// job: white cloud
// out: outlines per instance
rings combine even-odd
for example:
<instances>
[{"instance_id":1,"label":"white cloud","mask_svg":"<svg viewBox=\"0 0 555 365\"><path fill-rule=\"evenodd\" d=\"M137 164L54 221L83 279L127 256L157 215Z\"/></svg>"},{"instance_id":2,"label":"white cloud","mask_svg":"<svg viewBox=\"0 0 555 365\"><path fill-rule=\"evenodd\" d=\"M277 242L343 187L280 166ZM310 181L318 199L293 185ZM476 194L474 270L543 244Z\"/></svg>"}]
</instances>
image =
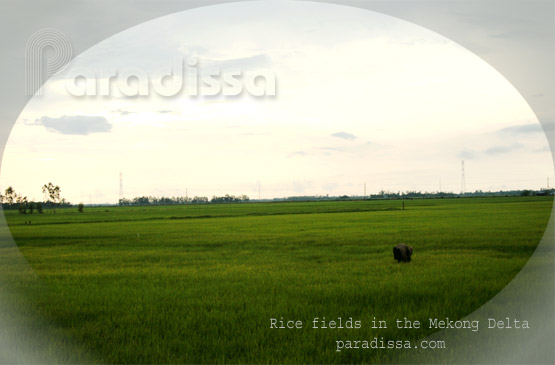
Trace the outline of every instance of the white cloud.
<instances>
[{"instance_id":1,"label":"white cloud","mask_svg":"<svg viewBox=\"0 0 555 365\"><path fill-rule=\"evenodd\" d=\"M37 124L42 125L47 128L47 130L63 134L74 135L87 135L91 133L98 133L109 132L112 127L111 123L102 116L93 116L79 115L67 116L66 115L57 118L53 118L46 116L44 116L34 122Z\"/></svg>"},{"instance_id":2,"label":"white cloud","mask_svg":"<svg viewBox=\"0 0 555 365\"><path fill-rule=\"evenodd\" d=\"M464 149L458 153L457 156L460 159L472 159L476 158L476 152L472 150L468 149Z\"/></svg>"},{"instance_id":3,"label":"white cloud","mask_svg":"<svg viewBox=\"0 0 555 365\"><path fill-rule=\"evenodd\" d=\"M506 127L500 130L500 133L505 133L515 135L533 133L542 133L543 131L542 127L537 121L536 123L524 124L514 126Z\"/></svg>"},{"instance_id":4,"label":"white cloud","mask_svg":"<svg viewBox=\"0 0 555 365\"><path fill-rule=\"evenodd\" d=\"M343 132L338 132L331 135L334 137L335 137L348 140L353 140L357 138L355 135L349 133Z\"/></svg>"},{"instance_id":5,"label":"white cloud","mask_svg":"<svg viewBox=\"0 0 555 365\"><path fill-rule=\"evenodd\" d=\"M303 157L307 155L307 153L303 151L298 151L294 152L288 155L288 157Z\"/></svg>"},{"instance_id":6,"label":"white cloud","mask_svg":"<svg viewBox=\"0 0 555 365\"><path fill-rule=\"evenodd\" d=\"M520 144L514 144L512 145L496 146L489 148L484 151L485 154L490 155L494 155L505 154L513 152L522 148L523 146Z\"/></svg>"}]
</instances>

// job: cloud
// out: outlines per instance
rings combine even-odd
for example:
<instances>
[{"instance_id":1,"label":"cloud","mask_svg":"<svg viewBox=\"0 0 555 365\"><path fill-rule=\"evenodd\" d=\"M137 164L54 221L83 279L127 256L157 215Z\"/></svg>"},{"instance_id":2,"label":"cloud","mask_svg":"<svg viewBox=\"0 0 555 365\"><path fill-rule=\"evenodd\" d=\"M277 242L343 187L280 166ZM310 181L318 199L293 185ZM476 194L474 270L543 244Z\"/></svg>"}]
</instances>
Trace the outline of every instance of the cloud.
<instances>
[{"instance_id":1,"label":"cloud","mask_svg":"<svg viewBox=\"0 0 555 365\"><path fill-rule=\"evenodd\" d=\"M515 150L522 148L522 145L518 144L512 144L514 145L506 146L495 146L484 151L485 154L492 155L504 154L512 152Z\"/></svg>"},{"instance_id":2,"label":"cloud","mask_svg":"<svg viewBox=\"0 0 555 365\"><path fill-rule=\"evenodd\" d=\"M551 151L548 145L545 146L541 148L534 149L530 152L537 153L544 153L549 152Z\"/></svg>"},{"instance_id":3,"label":"cloud","mask_svg":"<svg viewBox=\"0 0 555 365\"><path fill-rule=\"evenodd\" d=\"M507 32L502 32L488 35L493 38L505 39L514 38L520 36L520 33L516 31L505 31Z\"/></svg>"},{"instance_id":4,"label":"cloud","mask_svg":"<svg viewBox=\"0 0 555 365\"><path fill-rule=\"evenodd\" d=\"M473 159L477 156L476 155L475 151L467 149L463 149L462 152L461 150L457 156L457 157L461 159Z\"/></svg>"},{"instance_id":5,"label":"cloud","mask_svg":"<svg viewBox=\"0 0 555 365\"><path fill-rule=\"evenodd\" d=\"M112 129L112 124L106 120L106 118L102 116L85 116L81 115L69 116L64 116L57 118L53 118L46 116L44 116L36 120L36 124L42 125L50 131L70 135L87 135L91 133L97 133L108 132Z\"/></svg>"},{"instance_id":6,"label":"cloud","mask_svg":"<svg viewBox=\"0 0 555 365\"><path fill-rule=\"evenodd\" d=\"M355 135L349 133L343 132L338 132L331 135L334 137L340 138L348 140L353 140L357 138Z\"/></svg>"},{"instance_id":7,"label":"cloud","mask_svg":"<svg viewBox=\"0 0 555 365\"><path fill-rule=\"evenodd\" d=\"M533 133L540 133L544 131L539 123L533 123L531 124L526 124L508 127L501 129L499 132L503 134L509 134L516 135L514 134Z\"/></svg>"},{"instance_id":8,"label":"cloud","mask_svg":"<svg viewBox=\"0 0 555 365\"><path fill-rule=\"evenodd\" d=\"M172 110L159 110L156 112L163 114L168 113L172 113Z\"/></svg>"},{"instance_id":9,"label":"cloud","mask_svg":"<svg viewBox=\"0 0 555 365\"><path fill-rule=\"evenodd\" d=\"M261 68L259 67L265 68L269 67L271 63L270 58L267 54L258 54L248 57L244 57L240 58L228 59L223 61L219 61L213 62L217 65L222 69L239 69L243 70L246 69Z\"/></svg>"},{"instance_id":10,"label":"cloud","mask_svg":"<svg viewBox=\"0 0 555 365\"><path fill-rule=\"evenodd\" d=\"M135 112L119 109L117 110L111 111L114 113L119 113L119 114L124 116L127 115L135 113Z\"/></svg>"},{"instance_id":11,"label":"cloud","mask_svg":"<svg viewBox=\"0 0 555 365\"><path fill-rule=\"evenodd\" d=\"M320 147L317 149L326 151L325 154L329 154L329 151L345 153L358 154L363 154L371 151L375 151L383 146L374 143L370 141L365 141L367 142L355 144L351 144L347 146L332 146ZM356 139L357 137L352 136ZM342 136L338 138L343 138Z\"/></svg>"},{"instance_id":12,"label":"cloud","mask_svg":"<svg viewBox=\"0 0 555 365\"><path fill-rule=\"evenodd\" d=\"M294 152L288 155L288 157L303 157L307 155L306 152L302 151L298 151Z\"/></svg>"},{"instance_id":13,"label":"cloud","mask_svg":"<svg viewBox=\"0 0 555 365\"><path fill-rule=\"evenodd\" d=\"M216 59L199 57L198 71L200 75L203 75L226 72L232 70L239 70L243 72L258 69L268 69L271 65L271 60L269 55L263 53L245 57Z\"/></svg>"},{"instance_id":14,"label":"cloud","mask_svg":"<svg viewBox=\"0 0 555 365\"><path fill-rule=\"evenodd\" d=\"M511 145L502 145L494 146L483 150L475 151L477 150L464 149L458 153L457 157L461 159L465 159L472 160L478 157L482 157L485 155L493 156L505 154L510 153L523 148L524 146L518 143L515 143Z\"/></svg>"}]
</instances>

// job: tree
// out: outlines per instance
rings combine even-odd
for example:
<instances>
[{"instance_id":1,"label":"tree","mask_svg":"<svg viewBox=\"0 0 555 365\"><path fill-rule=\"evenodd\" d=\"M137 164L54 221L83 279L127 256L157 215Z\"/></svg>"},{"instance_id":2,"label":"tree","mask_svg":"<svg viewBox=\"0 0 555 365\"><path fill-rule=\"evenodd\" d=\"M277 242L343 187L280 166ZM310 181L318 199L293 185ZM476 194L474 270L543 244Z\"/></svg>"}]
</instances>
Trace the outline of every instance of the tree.
<instances>
[{"instance_id":1,"label":"tree","mask_svg":"<svg viewBox=\"0 0 555 365\"><path fill-rule=\"evenodd\" d=\"M195 204L202 203L206 203L208 202L208 198L206 197L202 197L196 196L190 201Z\"/></svg>"},{"instance_id":2,"label":"tree","mask_svg":"<svg viewBox=\"0 0 555 365\"><path fill-rule=\"evenodd\" d=\"M17 195L15 192L15 190L10 186L5 190L5 194L4 199L5 200L7 204L12 205L16 199Z\"/></svg>"},{"instance_id":3,"label":"tree","mask_svg":"<svg viewBox=\"0 0 555 365\"><path fill-rule=\"evenodd\" d=\"M27 214L27 203L28 205L27 197L23 197L19 195L16 195L16 201L18 205L18 209L20 214Z\"/></svg>"},{"instance_id":4,"label":"tree","mask_svg":"<svg viewBox=\"0 0 555 365\"><path fill-rule=\"evenodd\" d=\"M55 186L50 182L42 187L42 191L45 195L45 197L48 196L48 202L52 202L54 206L54 214L55 212L55 208L56 204L60 201L60 194L61 190L59 186Z\"/></svg>"},{"instance_id":5,"label":"tree","mask_svg":"<svg viewBox=\"0 0 555 365\"><path fill-rule=\"evenodd\" d=\"M83 213L84 211L84 205L83 203L79 203L78 208L78 212Z\"/></svg>"}]
</instances>

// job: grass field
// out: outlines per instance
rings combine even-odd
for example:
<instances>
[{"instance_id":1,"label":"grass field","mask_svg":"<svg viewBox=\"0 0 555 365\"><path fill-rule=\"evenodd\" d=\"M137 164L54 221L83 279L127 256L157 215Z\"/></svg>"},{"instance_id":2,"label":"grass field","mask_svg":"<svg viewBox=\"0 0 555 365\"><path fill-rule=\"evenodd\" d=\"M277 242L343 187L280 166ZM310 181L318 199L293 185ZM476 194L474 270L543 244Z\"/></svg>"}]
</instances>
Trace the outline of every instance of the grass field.
<instances>
[{"instance_id":1,"label":"grass field","mask_svg":"<svg viewBox=\"0 0 555 365\"><path fill-rule=\"evenodd\" d=\"M395 319L405 317L426 322L428 318L459 318L471 312L494 296L517 274L534 250L546 227L553 203L551 197L405 200L406 210L401 209L401 201L312 202L177 206L85 208L84 214L75 209L61 209L41 215L21 216L12 211L5 212L10 230L21 251L48 290L39 293L32 282L16 284L17 290L26 291L37 309L68 342L93 354L98 361L114 363L192 363L211 362L272 363L389 362L397 355L395 350L366 350L336 351L336 340L383 338L414 341L435 331L427 328L409 331L395 328ZM314 317L332 319L352 317L362 323L361 329L312 329ZM399 264L393 260L392 247L401 241L415 247L411 264ZM303 321L303 329L270 329L270 317ZM370 329L373 318L387 321L387 329Z\"/></svg>"}]
</instances>

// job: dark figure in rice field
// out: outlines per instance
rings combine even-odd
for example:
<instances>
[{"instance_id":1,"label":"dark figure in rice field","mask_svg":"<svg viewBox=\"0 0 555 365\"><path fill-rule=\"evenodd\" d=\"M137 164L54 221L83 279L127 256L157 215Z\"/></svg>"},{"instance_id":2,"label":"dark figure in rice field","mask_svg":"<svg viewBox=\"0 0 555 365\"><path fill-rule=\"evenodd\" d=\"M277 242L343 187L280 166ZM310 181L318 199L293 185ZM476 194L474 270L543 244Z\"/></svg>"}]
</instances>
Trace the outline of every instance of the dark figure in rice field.
<instances>
[{"instance_id":1,"label":"dark figure in rice field","mask_svg":"<svg viewBox=\"0 0 555 365\"><path fill-rule=\"evenodd\" d=\"M393 248L394 258L396 260L399 262L410 262L413 251L413 248L404 244L399 244Z\"/></svg>"}]
</instances>

